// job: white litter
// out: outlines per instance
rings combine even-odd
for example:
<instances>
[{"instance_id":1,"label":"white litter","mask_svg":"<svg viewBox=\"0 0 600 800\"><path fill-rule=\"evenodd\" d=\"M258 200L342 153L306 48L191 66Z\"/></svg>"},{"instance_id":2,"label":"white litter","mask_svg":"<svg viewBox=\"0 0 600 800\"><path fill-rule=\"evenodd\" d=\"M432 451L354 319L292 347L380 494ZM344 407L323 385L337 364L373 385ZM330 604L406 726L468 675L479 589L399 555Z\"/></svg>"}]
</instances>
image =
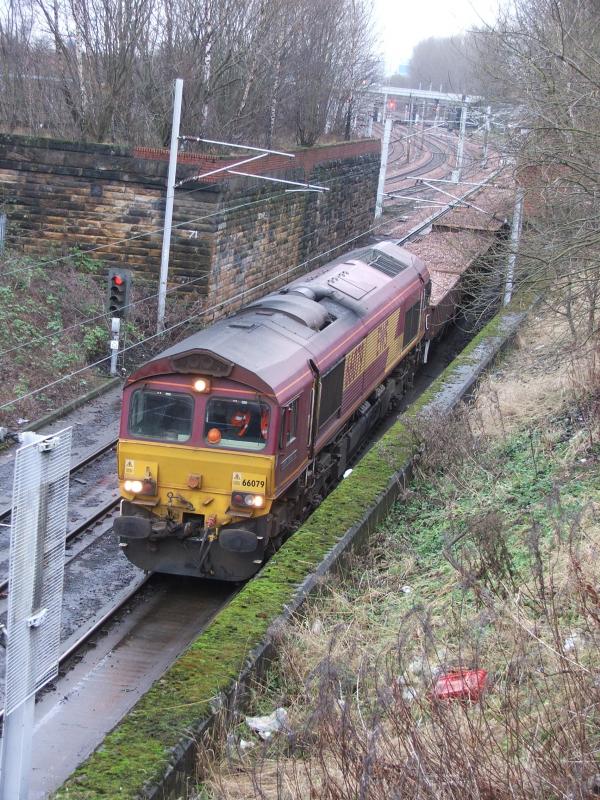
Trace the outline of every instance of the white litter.
<instances>
[{"instance_id":1,"label":"white litter","mask_svg":"<svg viewBox=\"0 0 600 800\"><path fill-rule=\"evenodd\" d=\"M579 641L579 637L577 633L573 633L565 639L563 646L565 652L570 652L574 650L577 646Z\"/></svg>"},{"instance_id":2,"label":"white litter","mask_svg":"<svg viewBox=\"0 0 600 800\"><path fill-rule=\"evenodd\" d=\"M269 739L273 734L289 727L288 724L288 715L285 708L279 707L269 715L254 717L246 717L245 721L249 728L254 731L264 740Z\"/></svg>"},{"instance_id":3,"label":"white litter","mask_svg":"<svg viewBox=\"0 0 600 800\"><path fill-rule=\"evenodd\" d=\"M256 743L252 741L241 739L240 738L239 747L241 751L246 751L252 748L256 745Z\"/></svg>"},{"instance_id":4,"label":"white litter","mask_svg":"<svg viewBox=\"0 0 600 800\"><path fill-rule=\"evenodd\" d=\"M410 586L406 585L404 585L401 590L404 594L408 594L412 593L412 589Z\"/></svg>"},{"instance_id":5,"label":"white litter","mask_svg":"<svg viewBox=\"0 0 600 800\"><path fill-rule=\"evenodd\" d=\"M255 746L256 742L241 739L237 741L235 736L230 732L227 736L227 753L229 758L233 760L237 759L241 755Z\"/></svg>"},{"instance_id":6,"label":"white litter","mask_svg":"<svg viewBox=\"0 0 600 800\"><path fill-rule=\"evenodd\" d=\"M350 468L346 470L343 475L343 479L347 478L351 473L352 475L353 470L354 469Z\"/></svg>"},{"instance_id":7,"label":"white litter","mask_svg":"<svg viewBox=\"0 0 600 800\"><path fill-rule=\"evenodd\" d=\"M415 688L408 686L410 687L405 687L402 691L402 697L405 702L409 703L414 701L418 697L417 692Z\"/></svg>"},{"instance_id":8,"label":"white litter","mask_svg":"<svg viewBox=\"0 0 600 800\"><path fill-rule=\"evenodd\" d=\"M316 636L320 636L323 630L323 625L322 621L317 617L312 624L310 629L312 634Z\"/></svg>"}]
</instances>

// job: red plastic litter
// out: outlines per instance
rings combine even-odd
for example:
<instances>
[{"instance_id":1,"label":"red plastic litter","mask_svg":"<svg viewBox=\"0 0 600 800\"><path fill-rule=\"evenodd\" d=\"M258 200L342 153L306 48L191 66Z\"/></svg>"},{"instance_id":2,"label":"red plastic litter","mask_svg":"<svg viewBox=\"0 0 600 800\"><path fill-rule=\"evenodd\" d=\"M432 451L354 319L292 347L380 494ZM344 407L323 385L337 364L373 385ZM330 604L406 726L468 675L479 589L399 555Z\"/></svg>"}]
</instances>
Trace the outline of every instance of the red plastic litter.
<instances>
[{"instance_id":1,"label":"red plastic litter","mask_svg":"<svg viewBox=\"0 0 600 800\"><path fill-rule=\"evenodd\" d=\"M433 697L440 700L458 699L476 702L486 687L488 674L486 670L481 669L479 670L459 670L441 675L437 680L433 690Z\"/></svg>"}]
</instances>

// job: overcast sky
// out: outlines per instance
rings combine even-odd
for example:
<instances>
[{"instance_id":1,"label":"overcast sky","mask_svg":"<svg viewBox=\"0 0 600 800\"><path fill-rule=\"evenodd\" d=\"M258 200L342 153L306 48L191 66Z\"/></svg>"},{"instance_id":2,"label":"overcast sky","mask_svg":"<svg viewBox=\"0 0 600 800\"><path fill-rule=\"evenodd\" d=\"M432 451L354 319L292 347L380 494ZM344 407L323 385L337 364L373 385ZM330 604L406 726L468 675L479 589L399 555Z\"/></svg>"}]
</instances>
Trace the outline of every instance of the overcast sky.
<instances>
[{"instance_id":1,"label":"overcast sky","mask_svg":"<svg viewBox=\"0 0 600 800\"><path fill-rule=\"evenodd\" d=\"M454 35L475 26L482 24L482 19L487 22L493 21L497 4L496 0L375 0L375 18L387 71L394 72L398 65L408 63L414 47L418 42L432 36L441 37Z\"/></svg>"}]
</instances>

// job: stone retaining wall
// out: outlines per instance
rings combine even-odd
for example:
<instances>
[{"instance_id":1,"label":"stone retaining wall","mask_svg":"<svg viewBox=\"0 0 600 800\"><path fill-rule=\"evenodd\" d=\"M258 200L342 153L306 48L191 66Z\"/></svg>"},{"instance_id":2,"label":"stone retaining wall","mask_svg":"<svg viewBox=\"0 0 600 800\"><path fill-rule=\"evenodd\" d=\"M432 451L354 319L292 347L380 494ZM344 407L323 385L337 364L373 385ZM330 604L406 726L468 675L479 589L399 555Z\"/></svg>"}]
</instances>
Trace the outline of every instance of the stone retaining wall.
<instances>
[{"instance_id":1,"label":"stone retaining wall","mask_svg":"<svg viewBox=\"0 0 600 800\"><path fill-rule=\"evenodd\" d=\"M300 263L352 239L372 225L381 145L374 139L299 150L293 160L274 155L240 168L245 171L303 182L324 183L332 190L324 193L286 192L286 187L251 178L214 176L209 183L190 182L175 192L170 269L171 282L193 281L194 288L207 297L207 305L222 303L234 295L240 304L285 282L290 271ZM59 255L69 255L76 247L113 266L125 266L133 270L137 279L155 287L159 272L168 150L135 148L0 135L0 208L8 217L8 243L29 256L47 256L51 247ZM181 153L177 180L233 163L237 159Z\"/></svg>"}]
</instances>

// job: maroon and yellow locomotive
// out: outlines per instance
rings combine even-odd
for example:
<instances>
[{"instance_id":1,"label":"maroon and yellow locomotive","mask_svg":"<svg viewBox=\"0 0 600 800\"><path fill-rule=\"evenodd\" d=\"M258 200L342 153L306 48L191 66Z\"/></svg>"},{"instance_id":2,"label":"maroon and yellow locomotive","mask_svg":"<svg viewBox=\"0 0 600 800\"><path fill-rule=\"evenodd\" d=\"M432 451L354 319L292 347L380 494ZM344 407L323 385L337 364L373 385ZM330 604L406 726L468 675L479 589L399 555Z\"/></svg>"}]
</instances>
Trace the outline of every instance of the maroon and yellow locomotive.
<instances>
[{"instance_id":1,"label":"maroon and yellow locomotive","mask_svg":"<svg viewBox=\"0 0 600 800\"><path fill-rule=\"evenodd\" d=\"M415 256L390 242L382 242L350 253L268 295L163 352L132 374L125 387L118 456L120 489L123 498L115 529L129 560L146 570L238 581L250 577L289 531L339 481L366 434L402 395L420 359L426 334L431 283L427 269Z\"/></svg>"}]
</instances>

